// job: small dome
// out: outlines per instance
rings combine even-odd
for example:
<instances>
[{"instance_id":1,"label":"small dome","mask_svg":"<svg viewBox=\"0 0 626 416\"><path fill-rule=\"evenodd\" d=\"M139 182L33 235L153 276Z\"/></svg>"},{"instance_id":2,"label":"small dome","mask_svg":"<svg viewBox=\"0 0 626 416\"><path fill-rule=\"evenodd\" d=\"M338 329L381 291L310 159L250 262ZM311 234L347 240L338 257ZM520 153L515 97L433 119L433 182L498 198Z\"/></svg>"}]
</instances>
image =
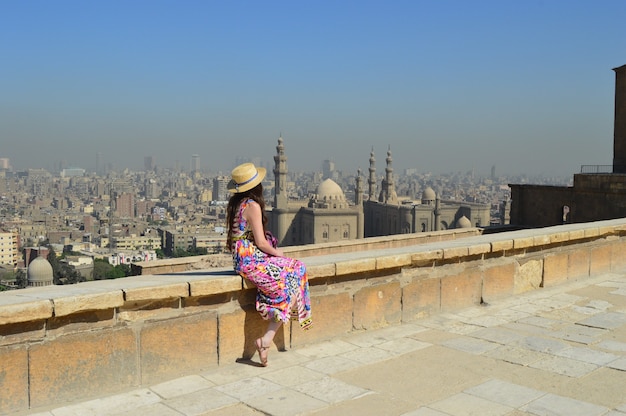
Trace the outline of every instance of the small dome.
<instances>
[{"instance_id":1,"label":"small dome","mask_svg":"<svg viewBox=\"0 0 626 416\"><path fill-rule=\"evenodd\" d=\"M335 182L331 179L326 179L319 185L316 192L318 201L327 201L334 200L343 201L345 200L345 196L340 186Z\"/></svg>"},{"instance_id":2,"label":"small dome","mask_svg":"<svg viewBox=\"0 0 626 416\"><path fill-rule=\"evenodd\" d=\"M466 216L463 216L457 220L457 228L471 228L472 226L471 222L470 221Z\"/></svg>"},{"instance_id":3,"label":"small dome","mask_svg":"<svg viewBox=\"0 0 626 416\"><path fill-rule=\"evenodd\" d=\"M53 270L51 264L43 257L39 256L32 261L29 265L27 271L27 277L29 286L43 286L52 284L53 280Z\"/></svg>"},{"instance_id":4,"label":"small dome","mask_svg":"<svg viewBox=\"0 0 626 416\"><path fill-rule=\"evenodd\" d=\"M422 201L435 201L436 199L436 194L434 190L430 187L428 187L423 191L422 196Z\"/></svg>"}]
</instances>

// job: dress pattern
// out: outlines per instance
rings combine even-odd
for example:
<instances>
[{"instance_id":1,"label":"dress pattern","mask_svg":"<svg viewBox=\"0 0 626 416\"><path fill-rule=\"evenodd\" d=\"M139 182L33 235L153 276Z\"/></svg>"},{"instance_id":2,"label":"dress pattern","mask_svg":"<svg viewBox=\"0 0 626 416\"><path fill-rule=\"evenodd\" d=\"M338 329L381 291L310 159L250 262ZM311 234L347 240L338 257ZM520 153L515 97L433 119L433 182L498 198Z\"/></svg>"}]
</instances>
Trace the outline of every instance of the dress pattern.
<instances>
[{"instance_id":1,"label":"dress pattern","mask_svg":"<svg viewBox=\"0 0 626 416\"><path fill-rule=\"evenodd\" d=\"M233 229L233 241L231 249L233 256L233 266L235 271L244 278L252 282L257 288L256 309L261 315L263 319L287 323L291 318L298 319L301 328L305 330L309 329L312 323L308 280L305 264L299 260L286 257L277 257L266 254L255 246L252 232L243 216L244 209L253 201L249 199L241 203L232 225Z\"/></svg>"}]
</instances>

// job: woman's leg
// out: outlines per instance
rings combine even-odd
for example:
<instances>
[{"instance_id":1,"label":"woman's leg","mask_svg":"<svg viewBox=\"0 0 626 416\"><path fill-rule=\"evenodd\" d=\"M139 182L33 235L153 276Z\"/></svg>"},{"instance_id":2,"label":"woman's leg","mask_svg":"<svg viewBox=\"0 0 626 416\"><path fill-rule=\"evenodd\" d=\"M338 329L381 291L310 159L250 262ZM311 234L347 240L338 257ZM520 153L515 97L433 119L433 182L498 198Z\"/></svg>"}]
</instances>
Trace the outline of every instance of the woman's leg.
<instances>
[{"instance_id":1,"label":"woman's leg","mask_svg":"<svg viewBox=\"0 0 626 416\"><path fill-rule=\"evenodd\" d=\"M264 336L256 340L256 346L259 354L259 358L262 364L262 365L266 366L267 364L268 351L271 344L277 331L282 324L282 322L270 321L267 328L266 332Z\"/></svg>"},{"instance_id":2,"label":"woman's leg","mask_svg":"<svg viewBox=\"0 0 626 416\"><path fill-rule=\"evenodd\" d=\"M261 338L263 342L263 346L270 346L273 340L276 333L282 324L282 322L270 321L268 325L267 330L263 337Z\"/></svg>"}]
</instances>

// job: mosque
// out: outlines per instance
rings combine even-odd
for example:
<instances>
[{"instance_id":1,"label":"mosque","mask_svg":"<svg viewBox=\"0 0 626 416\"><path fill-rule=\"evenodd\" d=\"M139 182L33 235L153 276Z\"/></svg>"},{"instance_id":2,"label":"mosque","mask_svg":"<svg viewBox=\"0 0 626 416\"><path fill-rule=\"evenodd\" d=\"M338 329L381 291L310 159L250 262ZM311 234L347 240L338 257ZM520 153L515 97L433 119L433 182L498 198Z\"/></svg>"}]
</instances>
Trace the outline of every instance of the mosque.
<instances>
[{"instance_id":1,"label":"mosque","mask_svg":"<svg viewBox=\"0 0 626 416\"><path fill-rule=\"evenodd\" d=\"M25 248L25 257L27 268L27 278L29 287L36 287L53 285L53 267L47 259L49 252L46 248L42 247L35 248L31 247Z\"/></svg>"},{"instance_id":2,"label":"mosque","mask_svg":"<svg viewBox=\"0 0 626 416\"><path fill-rule=\"evenodd\" d=\"M374 152L370 153L369 166L368 193L364 192L360 169L356 177L354 202L348 201L342 189L336 182L329 178L321 182L306 204L289 201L287 195L287 159L282 135L278 140L277 153L274 157L274 199L273 208L268 211L269 228L282 246L313 244L387 235L437 231L455 228L484 227L488 226L490 221L490 205L455 201L442 201L430 186L424 190L420 201L399 199L396 193L393 175L391 149L387 152L385 176L381 183L380 194L376 197L376 172Z\"/></svg>"}]
</instances>

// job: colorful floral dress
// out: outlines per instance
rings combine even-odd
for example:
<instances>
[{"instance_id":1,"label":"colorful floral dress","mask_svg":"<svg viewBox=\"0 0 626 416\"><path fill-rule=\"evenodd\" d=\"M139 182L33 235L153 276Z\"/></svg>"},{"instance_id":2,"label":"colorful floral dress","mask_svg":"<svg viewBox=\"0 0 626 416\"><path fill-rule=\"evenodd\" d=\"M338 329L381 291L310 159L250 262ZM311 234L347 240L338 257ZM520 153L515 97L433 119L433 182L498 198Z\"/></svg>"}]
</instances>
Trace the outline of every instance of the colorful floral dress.
<instances>
[{"instance_id":1,"label":"colorful floral dress","mask_svg":"<svg viewBox=\"0 0 626 416\"><path fill-rule=\"evenodd\" d=\"M268 255L255 246L253 239L253 233L243 215L245 208L253 201L249 199L241 203L233 223L233 240L232 249L234 270L243 277L251 281L257 287L256 308L261 315L263 319L279 322L288 322L292 317L298 319L302 329L308 329L312 323L308 279L305 265L300 260L284 257L279 257Z\"/></svg>"}]
</instances>

